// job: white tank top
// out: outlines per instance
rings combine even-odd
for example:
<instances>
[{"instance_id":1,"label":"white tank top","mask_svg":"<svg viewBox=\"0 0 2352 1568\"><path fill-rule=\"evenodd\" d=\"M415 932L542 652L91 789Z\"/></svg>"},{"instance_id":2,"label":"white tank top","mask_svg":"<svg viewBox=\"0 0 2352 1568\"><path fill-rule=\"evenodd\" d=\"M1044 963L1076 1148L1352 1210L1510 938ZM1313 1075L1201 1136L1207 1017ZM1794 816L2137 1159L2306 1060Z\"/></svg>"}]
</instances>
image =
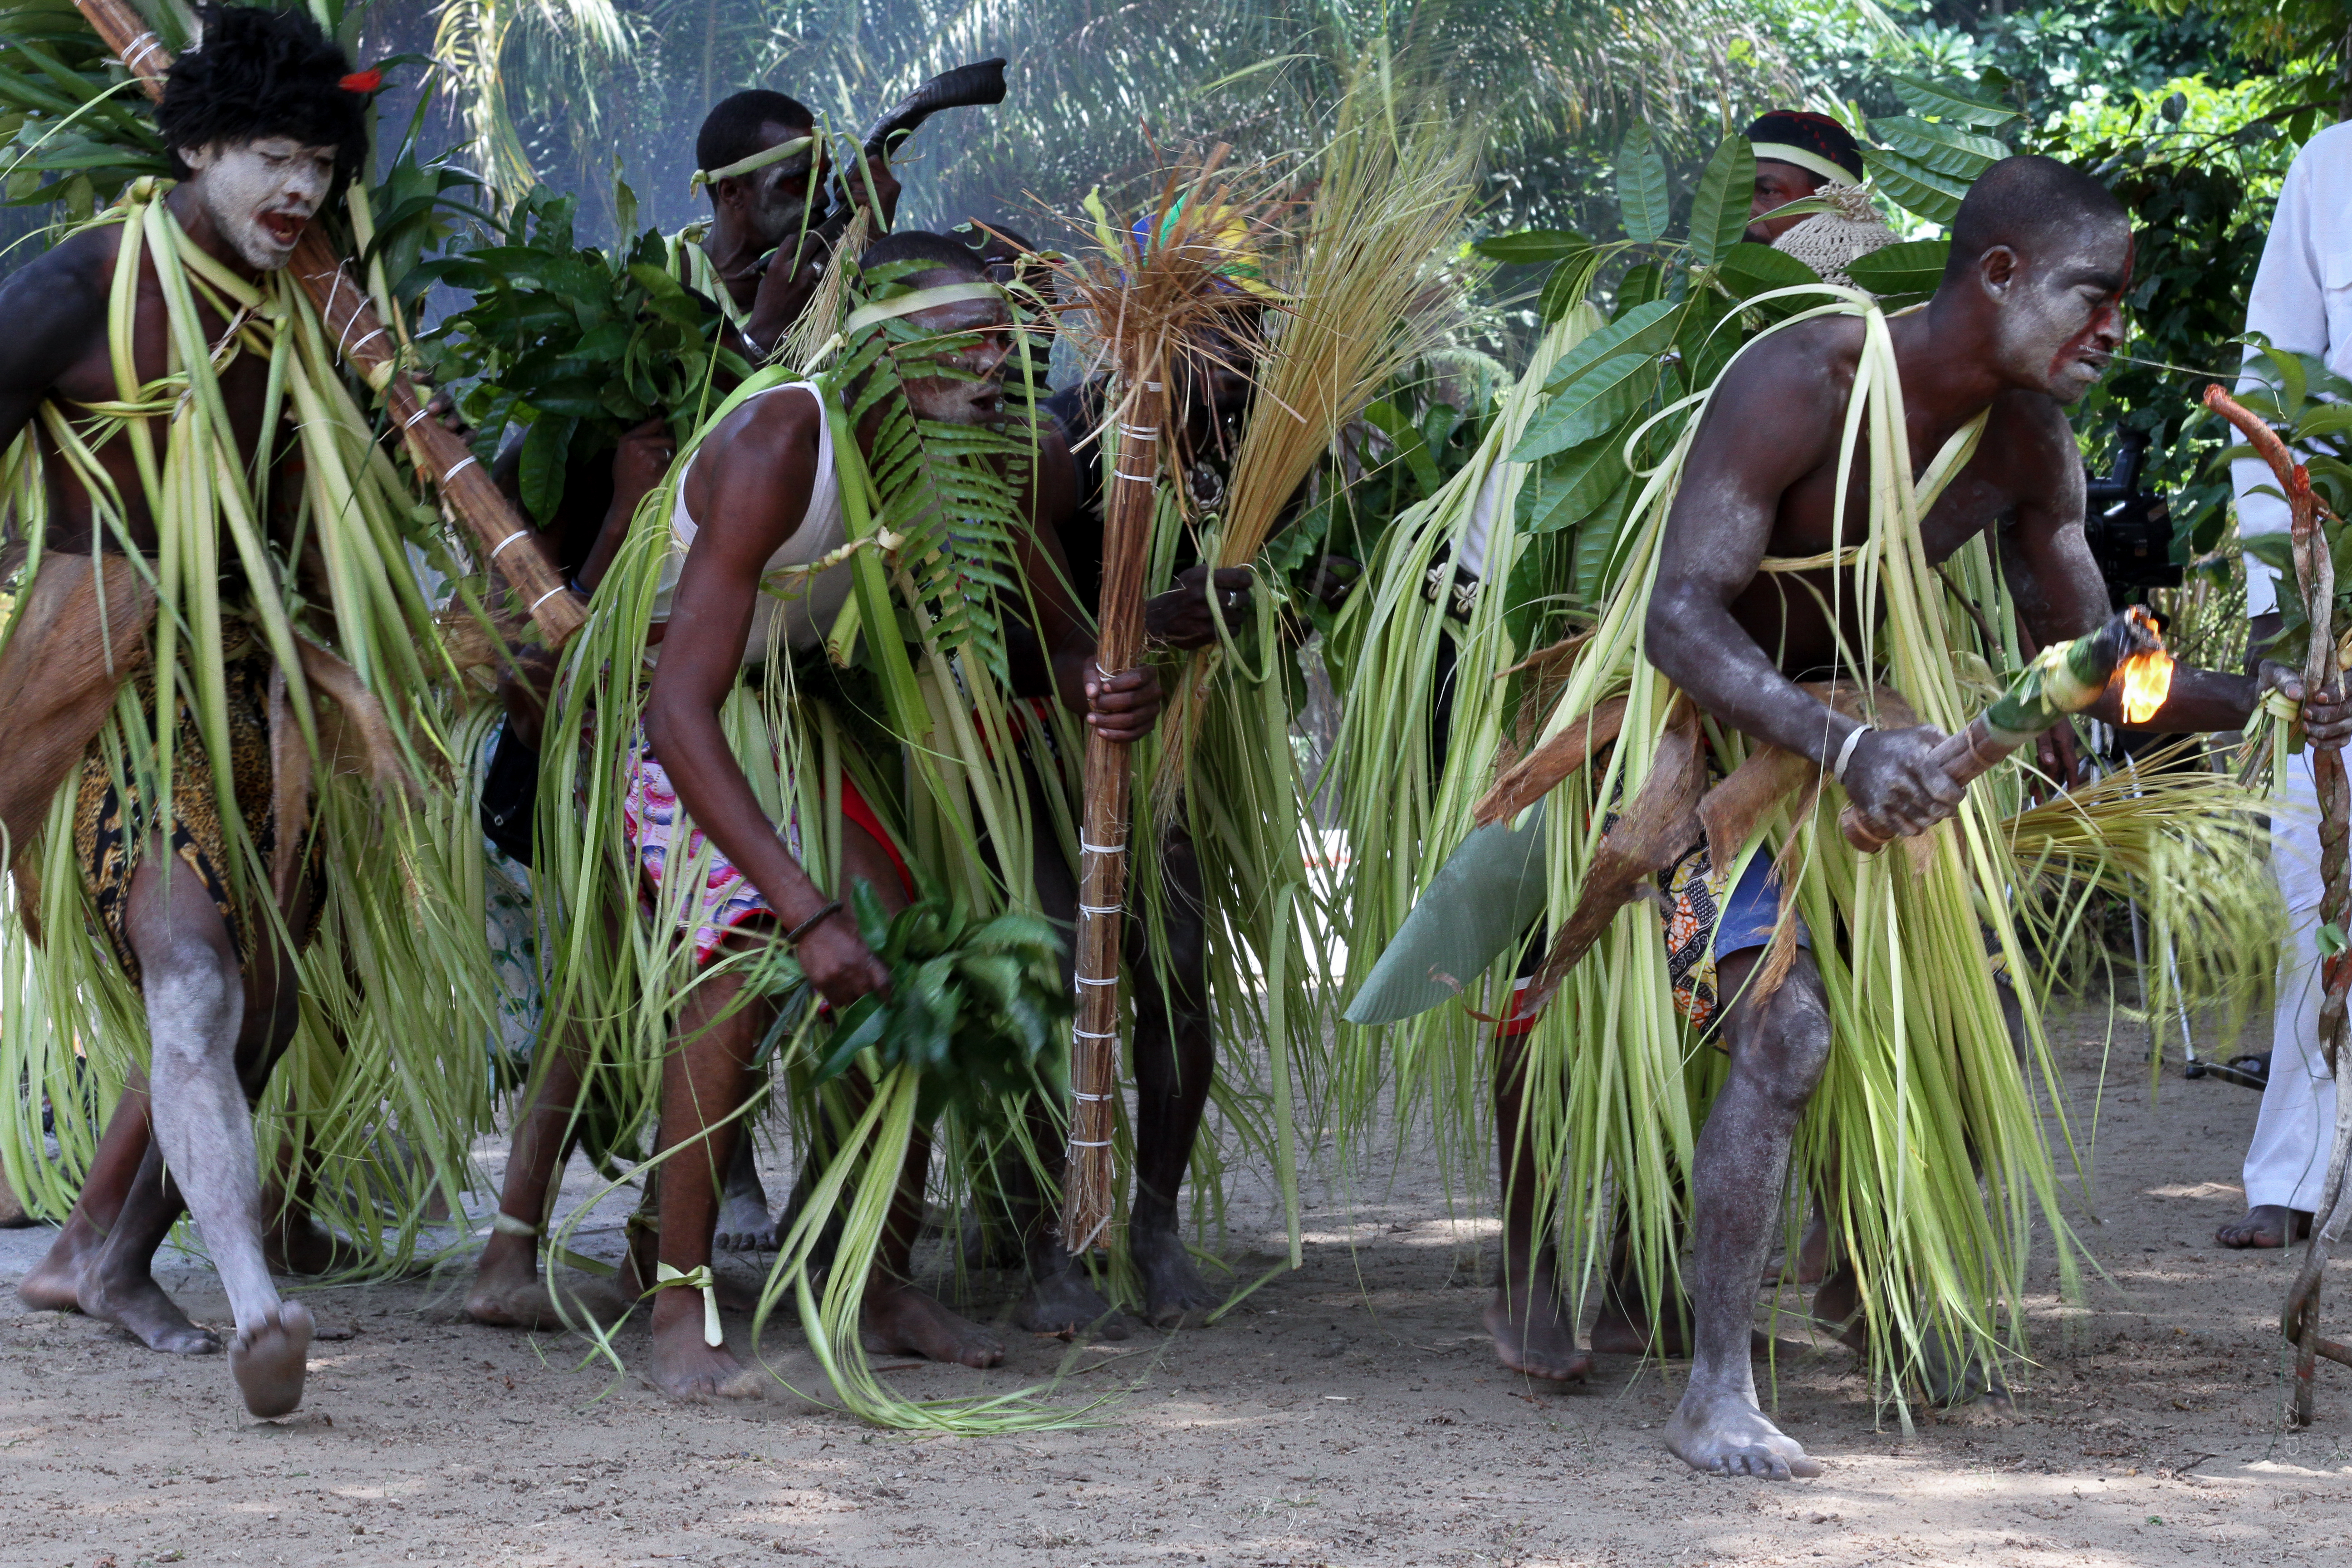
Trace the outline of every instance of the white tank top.
<instances>
[{"instance_id":1,"label":"white tank top","mask_svg":"<svg viewBox=\"0 0 2352 1568\"><path fill-rule=\"evenodd\" d=\"M847 561L813 575L786 569L803 566L842 546L846 542L829 419L819 424L818 459L808 505L801 524L767 561L741 662L748 668L764 662L781 616L782 643L794 649L813 647L824 638L853 587L853 568ZM698 529L687 508L686 492L691 460L679 477L670 520L670 549L661 573L652 619L658 625L668 621L675 589ZM793 383L767 389L753 399L795 389L822 399L814 383ZM647 649L649 661L658 653L656 644Z\"/></svg>"}]
</instances>

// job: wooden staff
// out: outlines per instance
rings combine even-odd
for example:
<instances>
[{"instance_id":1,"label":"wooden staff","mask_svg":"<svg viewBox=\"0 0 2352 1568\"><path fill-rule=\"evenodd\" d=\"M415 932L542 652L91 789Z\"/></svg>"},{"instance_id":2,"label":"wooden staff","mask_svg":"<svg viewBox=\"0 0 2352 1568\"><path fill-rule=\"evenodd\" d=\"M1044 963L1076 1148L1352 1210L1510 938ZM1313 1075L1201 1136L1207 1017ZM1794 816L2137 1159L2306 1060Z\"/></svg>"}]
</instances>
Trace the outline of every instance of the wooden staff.
<instances>
[{"instance_id":1,"label":"wooden staff","mask_svg":"<svg viewBox=\"0 0 2352 1568\"><path fill-rule=\"evenodd\" d=\"M534 531L512 510L461 438L425 414L425 402L397 361L391 334L316 225L306 227L292 258L291 269L312 300L343 357L383 396L389 416L399 425L415 467L434 483L445 503L475 534L491 564L516 587L551 649L562 647L586 619L583 605L537 547ZM103 41L142 83L152 99L160 100L173 57L142 18L124 0L76 0L76 5Z\"/></svg>"},{"instance_id":2,"label":"wooden staff","mask_svg":"<svg viewBox=\"0 0 2352 1568\"><path fill-rule=\"evenodd\" d=\"M2203 402L2238 428L2274 473L2290 510L2292 552L2310 627L2304 676L2306 700L2336 700L2341 684L2333 619L2335 580L2331 551L2318 525L2318 504L2305 470L2268 425L2216 384L2207 386ZM2331 1155L2305 1259L2287 1295L2282 1319L2283 1334L2297 1350L2292 1415L2295 1426L2312 1422L2315 1358L2321 1355L2352 1367L2352 1350L2317 1334L2321 1287L2329 1253L2352 1215L2352 1195L2346 1192L2347 1152L2352 1152L2352 1096L2338 1092ZM2347 877L2347 837L2352 837L2352 800L2340 746L2313 748L2312 765L2319 805L2322 880L2321 922L2343 931L2352 906L2352 877ZM2330 1075L2339 1078L2347 1031L2347 994L2352 987L2352 961L2341 951L2322 961L2323 1001L2317 1028Z\"/></svg>"},{"instance_id":3,"label":"wooden staff","mask_svg":"<svg viewBox=\"0 0 2352 1568\"><path fill-rule=\"evenodd\" d=\"M1069 1253L1081 1256L1101 1237L1113 1217L1114 1186L1111 1151L1117 1087L1121 936L1131 812L1131 767L1129 744L1109 741L1090 728L1087 738L1080 888L1076 935L1076 1015L1071 1065L1073 1102L1061 1232ZM1146 351L1130 375L1116 413L1118 438L1105 476L1103 567L1098 610L1097 670L1105 676L1135 668L1142 653L1142 592L1162 448L1160 426L1167 401L1157 352Z\"/></svg>"}]
</instances>

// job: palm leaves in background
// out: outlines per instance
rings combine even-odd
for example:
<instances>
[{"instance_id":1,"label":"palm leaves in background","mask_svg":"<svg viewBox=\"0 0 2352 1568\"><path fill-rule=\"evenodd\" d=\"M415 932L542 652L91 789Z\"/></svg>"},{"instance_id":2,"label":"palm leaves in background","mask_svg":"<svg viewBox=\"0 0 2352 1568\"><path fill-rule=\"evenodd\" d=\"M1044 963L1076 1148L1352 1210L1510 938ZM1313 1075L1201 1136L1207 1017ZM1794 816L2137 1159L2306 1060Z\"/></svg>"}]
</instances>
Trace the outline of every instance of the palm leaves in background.
<instances>
[{"instance_id":1,"label":"palm leaves in background","mask_svg":"<svg viewBox=\"0 0 2352 1568\"><path fill-rule=\"evenodd\" d=\"M1720 0L1671 0L1641 8L1597 0L1407 0L1383 6L1347 0L1288 5L1266 0L380 0L366 11L361 60L428 50L444 64L445 132L470 139L484 174L509 197L544 178L599 198L617 156L665 226L688 219L694 132L712 102L746 86L782 89L842 124L860 124L877 104L951 66L996 54L1008 58L1014 96L1003 111L947 121L914 146L907 216L940 226L974 214L1010 218L1034 205L1070 211L1091 187L1145 176L1165 162L1154 146L1193 138L1228 141L1246 154L1292 151L1319 142L1355 60L1387 45L1435 64L1450 82L1456 110L1493 121L1497 138L1488 194L1522 222L1580 200L1597 156L1627 123L1646 118L1672 141L1704 145L1776 75L1779 52L1759 19Z\"/></svg>"}]
</instances>

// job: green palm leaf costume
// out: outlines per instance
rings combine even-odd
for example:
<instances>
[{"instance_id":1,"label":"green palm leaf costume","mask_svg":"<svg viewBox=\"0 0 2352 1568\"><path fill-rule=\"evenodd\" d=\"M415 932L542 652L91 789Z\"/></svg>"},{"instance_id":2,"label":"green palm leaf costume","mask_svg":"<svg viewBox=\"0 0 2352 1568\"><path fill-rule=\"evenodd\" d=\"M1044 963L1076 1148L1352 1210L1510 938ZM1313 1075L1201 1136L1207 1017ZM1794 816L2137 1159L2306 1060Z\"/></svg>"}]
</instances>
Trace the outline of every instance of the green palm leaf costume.
<instances>
[{"instance_id":1,"label":"green palm leaf costume","mask_svg":"<svg viewBox=\"0 0 2352 1568\"><path fill-rule=\"evenodd\" d=\"M194 245L162 200L170 182L142 177L92 226L120 231L109 327L117 395L89 407L47 402L5 456L29 603L53 571L138 602L106 638L100 668L57 668L53 679L113 683L113 703L28 841L7 847L18 876L0 973L0 1069L12 1091L0 1156L11 1183L42 1211L60 1215L72 1201L104 1117L144 1057L146 1023L121 931L120 900L148 835L163 830L179 849L165 874L200 874L248 955L265 927L300 950L301 1025L256 1120L265 1157L317 1177L316 1208L384 1261L404 1260L429 1196L465 1189L470 1133L488 1121L490 1084L479 1040L488 1017L481 927L453 915L457 812L446 785L445 714L460 695L411 555L457 576L437 516L380 445L310 300L285 271L242 279ZM217 378L240 355L267 361L264 441L290 440L298 462L279 470L241 454ZM92 501L91 554L63 557L47 544L52 463L79 481ZM142 384L133 370L131 310L149 268L165 303L169 370ZM95 453L127 439L156 548L137 548L126 502ZM38 668L51 642L12 648L13 638L55 633L17 617L0 630L0 659ZM311 867L317 940L289 927L284 893ZM43 1101L53 1115L59 1158L41 1157ZM271 496L278 470L299 476L299 497ZM270 536L272 513L293 517L290 537Z\"/></svg>"}]
</instances>

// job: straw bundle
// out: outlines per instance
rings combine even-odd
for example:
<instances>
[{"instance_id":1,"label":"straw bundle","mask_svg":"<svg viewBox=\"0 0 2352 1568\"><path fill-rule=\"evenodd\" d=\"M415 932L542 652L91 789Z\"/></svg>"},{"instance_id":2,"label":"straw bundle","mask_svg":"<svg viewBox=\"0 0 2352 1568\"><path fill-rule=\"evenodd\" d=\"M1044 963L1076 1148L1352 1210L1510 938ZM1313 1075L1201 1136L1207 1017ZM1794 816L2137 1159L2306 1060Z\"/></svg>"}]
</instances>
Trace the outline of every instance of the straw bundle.
<instances>
[{"instance_id":1,"label":"straw bundle","mask_svg":"<svg viewBox=\"0 0 2352 1568\"><path fill-rule=\"evenodd\" d=\"M1338 130L1310 167L1315 179L1303 233L1269 270L1282 306L1271 314L1249 416L1234 450L1228 495L1202 551L1216 568L1252 566L1332 444L1390 380L1434 345L1447 322L1448 291L1429 287L1437 269L1454 251L1475 184L1477 122L1426 112L1409 98L1400 102L1392 78L1367 71L1342 100ZM1154 789L1156 816L1171 814L1200 730L1213 650L1196 655L1162 721L1167 737Z\"/></svg>"}]
</instances>

